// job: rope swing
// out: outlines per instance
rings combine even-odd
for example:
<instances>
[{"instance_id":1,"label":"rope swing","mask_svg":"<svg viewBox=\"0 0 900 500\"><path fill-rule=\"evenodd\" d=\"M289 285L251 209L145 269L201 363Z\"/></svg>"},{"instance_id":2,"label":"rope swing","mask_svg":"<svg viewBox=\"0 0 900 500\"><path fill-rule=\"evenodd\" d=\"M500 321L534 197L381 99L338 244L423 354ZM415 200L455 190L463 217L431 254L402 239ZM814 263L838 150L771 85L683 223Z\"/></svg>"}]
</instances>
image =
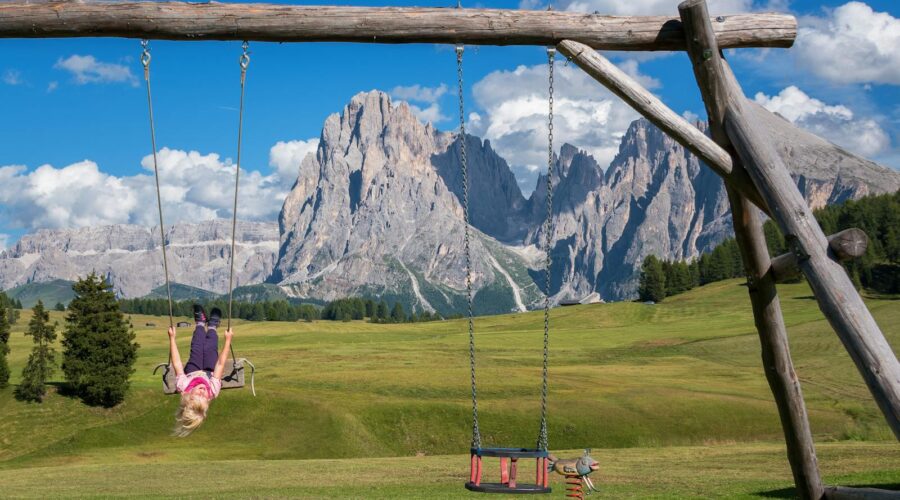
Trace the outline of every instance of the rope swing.
<instances>
[{"instance_id":1,"label":"rope swing","mask_svg":"<svg viewBox=\"0 0 900 500\"><path fill-rule=\"evenodd\" d=\"M234 194L233 201L231 227L231 239L229 259L229 296L228 301L227 328L231 329L232 323L236 241L236 232L242 144L245 87L247 72L250 60L249 43L245 40L242 45L242 53L239 59L240 71L240 97ZM174 326L173 302L168 265L165 233L158 165L150 77L150 67L151 57L149 43L146 39L141 41L142 51L140 60L144 70L144 76L146 84L153 163L158 210L162 253L168 304L169 327ZM236 358L232 342L230 348L232 363L231 369L222 379L222 389L245 387L244 366L248 365L251 369L251 392L255 397L255 366L245 358ZM175 386L175 373L171 366L171 353L168 362L157 365L153 372L155 374L161 367L165 367L162 376L164 393L173 394L177 392Z\"/></svg>"},{"instance_id":2,"label":"rope swing","mask_svg":"<svg viewBox=\"0 0 900 500\"><path fill-rule=\"evenodd\" d=\"M471 244L469 213L469 177L466 144L463 69L464 46L459 43L456 48L458 108L459 112L459 151L463 184L464 244L466 268L466 292L468 311L469 352L472 404L472 432L470 480L464 486L471 491L491 493L549 493L548 468L549 461L547 419L549 340L550 329L552 244L553 239L552 206L554 153L553 146L554 62L556 50L553 46L547 48L548 66L548 143L547 178L547 215L544 223L545 275L544 324L540 423L536 448L483 448L478 416L475 339L474 328ZM517 484L517 461L522 458L536 458L536 478L534 484ZM482 481L484 456L500 458L500 483L487 483Z\"/></svg>"}]
</instances>

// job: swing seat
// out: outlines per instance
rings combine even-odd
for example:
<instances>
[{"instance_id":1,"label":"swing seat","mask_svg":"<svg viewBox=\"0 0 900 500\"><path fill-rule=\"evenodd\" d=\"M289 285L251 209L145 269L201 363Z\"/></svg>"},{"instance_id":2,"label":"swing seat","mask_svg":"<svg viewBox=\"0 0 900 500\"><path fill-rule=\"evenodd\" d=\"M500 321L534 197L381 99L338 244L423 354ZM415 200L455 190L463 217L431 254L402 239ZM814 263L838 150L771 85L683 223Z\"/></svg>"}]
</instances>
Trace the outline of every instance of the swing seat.
<instances>
[{"instance_id":1,"label":"swing seat","mask_svg":"<svg viewBox=\"0 0 900 500\"><path fill-rule=\"evenodd\" d=\"M242 388L246 385L245 378L245 365L250 367L251 371L250 378L250 385L253 396L256 396L255 389L255 366L247 358L239 358L236 360L230 360L230 369L227 367L222 379L222 389L231 389ZM169 395L177 393L175 372L170 363L160 363L153 370L154 376L163 367L162 378L163 390L164 394Z\"/></svg>"},{"instance_id":2,"label":"swing seat","mask_svg":"<svg viewBox=\"0 0 900 500\"><path fill-rule=\"evenodd\" d=\"M471 491L485 493L520 494L542 494L551 493L548 476L549 454L547 450L520 448L471 448L471 466L470 481L465 484L465 488ZM518 462L522 458L536 458L536 470L535 483L521 483L517 482ZM484 457L500 458L500 482L482 482L482 462Z\"/></svg>"}]
</instances>

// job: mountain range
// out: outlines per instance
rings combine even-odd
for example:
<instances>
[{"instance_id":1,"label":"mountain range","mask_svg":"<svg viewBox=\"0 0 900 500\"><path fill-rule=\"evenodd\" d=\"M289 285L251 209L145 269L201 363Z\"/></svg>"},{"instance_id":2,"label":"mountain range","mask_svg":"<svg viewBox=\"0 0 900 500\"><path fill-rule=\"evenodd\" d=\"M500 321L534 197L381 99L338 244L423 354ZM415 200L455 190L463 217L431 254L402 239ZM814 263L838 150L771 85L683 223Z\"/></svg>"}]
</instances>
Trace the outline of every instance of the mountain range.
<instances>
[{"instance_id":1,"label":"mountain range","mask_svg":"<svg viewBox=\"0 0 900 500\"><path fill-rule=\"evenodd\" d=\"M298 167L298 177L283 206L277 222L239 222L236 260L237 286L265 283L290 297L320 301L349 296L366 296L401 302L414 309L450 313L465 310L465 269L462 177L458 141L465 140L468 162L474 304L476 313L509 312L537 307L543 301L544 223L547 207L546 177L542 175L528 199L522 193L507 162L485 140L469 135L463 138L422 123L405 102L394 103L384 92L373 91L355 95L343 110L325 120L317 152L306 157ZM578 147L564 143L559 152L553 177L551 253L553 264L550 293L555 301L578 299L596 292L607 301L634 297L638 266L651 253L668 259L696 257L732 234L729 208L722 181L695 157L644 119L632 122L611 165L603 166ZM119 225L78 229L38 230L0 254L0 289L75 277L94 271L106 276L122 297L146 296L163 283L157 228ZM779 145L791 155L794 178L812 207L900 189L900 174L863 159L822 165L811 152L791 150L791 137L781 136ZM172 278L178 283L217 293L227 293L230 226L225 220L179 225L166 228Z\"/></svg>"}]
</instances>

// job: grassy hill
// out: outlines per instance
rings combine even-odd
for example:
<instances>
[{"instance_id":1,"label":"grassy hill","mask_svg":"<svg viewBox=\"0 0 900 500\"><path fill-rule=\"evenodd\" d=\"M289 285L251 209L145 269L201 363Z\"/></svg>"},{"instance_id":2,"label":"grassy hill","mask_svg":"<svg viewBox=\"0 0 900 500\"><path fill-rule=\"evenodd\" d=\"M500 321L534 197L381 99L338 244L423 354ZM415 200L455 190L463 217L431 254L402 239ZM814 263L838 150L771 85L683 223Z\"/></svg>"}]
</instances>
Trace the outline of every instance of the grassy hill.
<instances>
[{"instance_id":1,"label":"grassy hill","mask_svg":"<svg viewBox=\"0 0 900 500\"><path fill-rule=\"evenodd\" d=\"M460 497L471 433L465 320L403 325L377 325L359 322L238 323L235 351L258 365L257 399L245 391L228 391L212 405L209 421L189 439L170 438L177 398L163 396L151 368L166 359L164 332L140 326L154 318L133 317L141 348L131 392L123 405L111 410L91 408L54 392L42 406L16 402L10 389L0 390L0 481L6 494L28 496L36 485L53 485L45 493L63 495L86 491L97 495L125 493L219 495L393 497ZM745 288L734 280L705 286L653 306L634 303L597 304L554 309L551 334L550 443L555 451L591 447L603 465L600 482L609 498L732 495L784 496L791 482L776 410L760 366L759 347ZM806 285L780 286L792 347L827 480L851 484L900 483L900 450L841 344L822 317ZM531 446L537 438L543 316L538 313L477 318L479 405L485 445ZM894 347L900 346L900 301L870 298L867 302ZM31 345L21 332L29 317L26 310L11 339L10 362L16 384ZM173 479L186 461L203 477L191 484ZM190 332L183 331L178 340L186 353Z\"/></svg>"},{"instance_id":2,"label":"grassy hill","mask_svg":"<svg viewBox=\"0 0 900 500\"><path fill-rule=\"evenodd\" d=\"M52 308L58 303L62 303L66 305L74 298L74 293L72 289L73 282L65 280L58 279L52 281L40 283L29 283L15 287L6 291L7 296L11 298L20 300L24 308L31 308L41 299L47 307Z\"/></svg>"},{"instance_id":3,"label":"grassy hill","mask_svg":"<svg viewBox=\"0 0 900 500\"><path fill-rule=\"evenodd\" d=\"M173 300L178 301L192 300L201 301L219 298L219 294L199 288L178 283L171 283L171 291ZM145 298L167 298L167 290L165 284L151 291Z\"/></svg>"}]
</instances>

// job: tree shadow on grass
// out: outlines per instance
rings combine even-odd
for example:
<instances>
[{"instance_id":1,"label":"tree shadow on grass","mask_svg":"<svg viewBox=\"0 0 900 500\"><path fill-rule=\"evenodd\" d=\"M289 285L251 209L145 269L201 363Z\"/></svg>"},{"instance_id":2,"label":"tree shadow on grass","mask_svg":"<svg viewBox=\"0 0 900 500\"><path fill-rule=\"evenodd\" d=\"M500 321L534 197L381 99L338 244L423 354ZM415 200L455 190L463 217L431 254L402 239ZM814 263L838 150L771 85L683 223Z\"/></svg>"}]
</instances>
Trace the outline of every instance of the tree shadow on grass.
<instances>
[{"instance_id":1,"label":"tree shadow on grass","mask_svg":"<svg viewBox=\"0 0 900 500\"><path fill-rule=\"evenodd\" d=\"M754 495L765 498L799 498L795 487L781 489L757 492ZM882 484L850 485L841 485L851 488L867 488L883 490L900 493L900 483L886 483Z\"/></svg>"}]
</instances>

